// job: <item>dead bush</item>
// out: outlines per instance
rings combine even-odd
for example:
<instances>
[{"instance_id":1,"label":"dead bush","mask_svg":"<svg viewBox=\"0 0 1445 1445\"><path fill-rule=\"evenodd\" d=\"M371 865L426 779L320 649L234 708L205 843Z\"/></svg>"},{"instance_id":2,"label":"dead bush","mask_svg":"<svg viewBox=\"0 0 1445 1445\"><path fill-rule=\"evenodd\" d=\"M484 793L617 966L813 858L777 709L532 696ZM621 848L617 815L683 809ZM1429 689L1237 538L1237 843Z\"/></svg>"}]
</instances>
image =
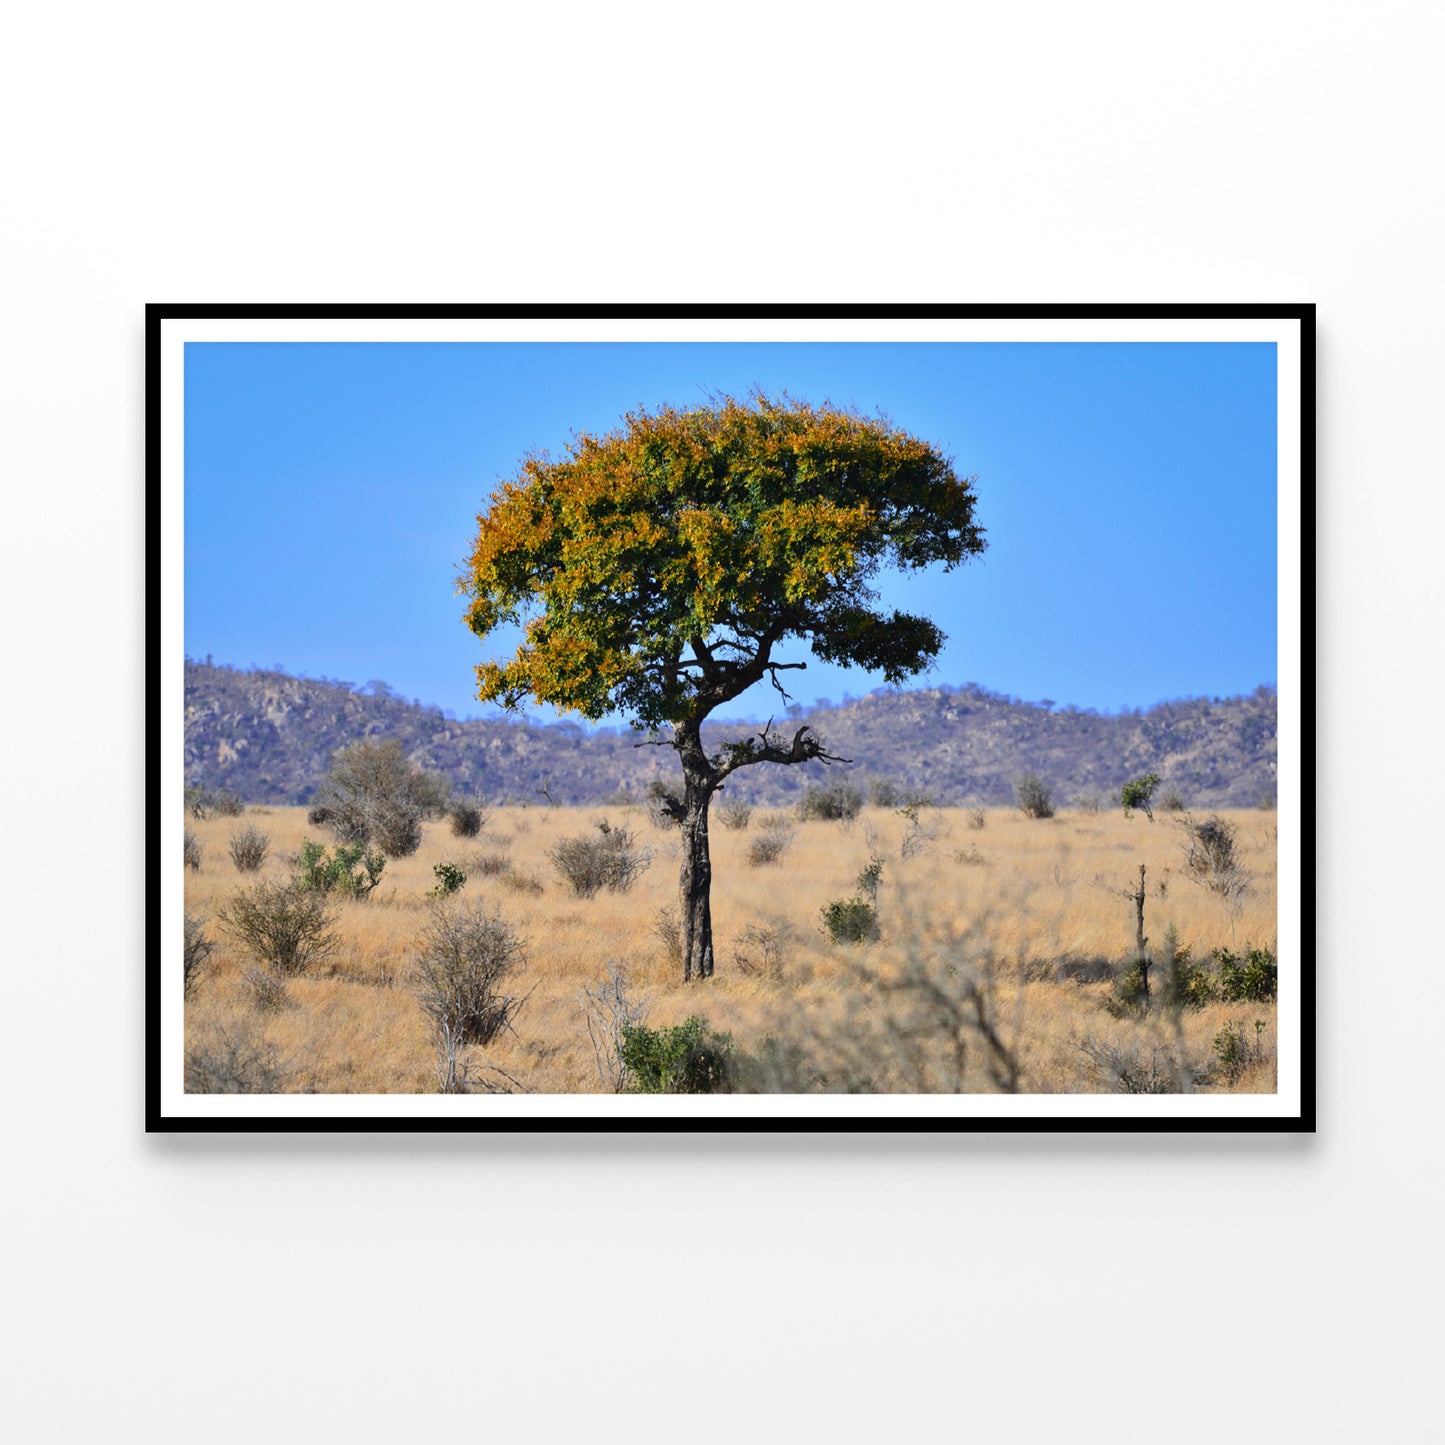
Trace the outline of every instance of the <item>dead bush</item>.
<instances>
[{"instance_id":1,"label":"dead bush","mask_svg":"<svg viewBox=\"0 0 1445 1445\"><path fill-rule=\"evenodd\" d=\"M266 858L269 846L269 835L250 824L231 836L229 847L230 856L238 871L247 873L258 871Z\"/></svg>"},{"instance_id":2,"label":"dead bush","mask_svg":"<svg viewBox=\"0 0 1445 1445\"><path fill-rule=\"evenodd\" d=\"M730 831L742 831L748 827L753 811L751 805L739 799L728 798L718 803L712 810L721 825Z\"/></svg>"},{"instance_id":3,"label":"dead bush","mask_svg":"<svg viewBox=\"0 0 1445 1445\"><path fill-rule=\"evenodd\" d=\"M618 893L627 891L650 864L652 856L650 851L638 847L631 829L601 820L596 823L597 834L560 839L547 854L557 872L577 896L590 897L603 889Z\"/></svg>"},{"instance_id":4,"label":"dead bush","mask_svg":"<svg viewBox=\"0 0 1445 1445\"><path fill-rule=\"evenodd\" d=\"M183 841L185 866L196 872L200 872L202 861L202 852L197 837L191 830L185 828Z\"/></svg>"},{"instance_id":5,"label":"dead bush","mask_svg":"<svg viewBox=\"0 0 1445 1445\"><path fill-rule=\"evenodd\" d=\"M499 915L490 914L480 905L454 905L439 902L431 905L429 925L422 939L415 965L415 984L419 1003L433 1024L439 1048L487 1044L510 1025L526 996L506 992L507 977L524 961L524 942Z\"/></svg>"},{"instance_id":6,"label":"dead bush","mask_svg":"<svg viewBox=\"0 0 1445 1445\"><path fill-rule=\"evenodd\" d=\"M276 1049L247 1024L236 1024L229 1027L219 1026L192 1042L184 1054L184 1092L199 1094L254 1094L282 1092L292 1078L291 1068L280 1060Z\"/></svg>"},{"instance_id":7,"label":"dead bush","mask_svg":"<svg viewBox=\"0 0 1445 1445\"><path fill-rule=\"evenodd\" d=\"M749 841L746 858L750 866L757 867L776 863L795 839L795 831L784 815L774 813L760 816L757 834Z\"/></svg>"}]
</instances>

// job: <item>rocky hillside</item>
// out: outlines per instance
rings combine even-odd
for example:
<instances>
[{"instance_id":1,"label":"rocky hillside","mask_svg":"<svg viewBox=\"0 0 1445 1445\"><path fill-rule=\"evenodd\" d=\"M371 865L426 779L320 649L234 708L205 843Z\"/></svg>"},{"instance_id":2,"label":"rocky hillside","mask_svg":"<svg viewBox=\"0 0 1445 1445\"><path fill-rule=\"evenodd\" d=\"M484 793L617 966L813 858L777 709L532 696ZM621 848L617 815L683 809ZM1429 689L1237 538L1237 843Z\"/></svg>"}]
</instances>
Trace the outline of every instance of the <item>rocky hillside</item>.
<instances>
[{"instance_id":1,"label":"rocky hillside","mask_svg":"<svg viewBox=\"0 0 1445 1445\"><path fill-rule=\"evenodd\" d=\"M1274 795L1276 767L1276 699L1271 687L1244 697L1172 701L1141 711L1108 714L1020 701L970 685L874 693L836 706L793 708L776 726L790 733L805 722L817 729L831 751L854 761L844 771L932 793L941 802L1009 803L1014 779L1032 769L1052 785L1061 805L1091 793L1116 794L1124 779L1154 770L1193 807L1251 806ZM231 788L248 802L303 803L309 800L337 748L363 737L399 738L417 763L444 772L458 788L478 791L493 801L542 801L541 789L559 804L589 804L621 794L642 795L653 777L673 781L679 769L671 750L637 745L638 736L625 730L493 720L456 721L434 707L409 702L379 683L359 691L337 682L259 670L246 671L187 660L185 672L185 771L187 784ZM765 805L786 803L828 771L821 763L789 768L761 765L739 774L729 786L733 794ZM711 727L714 740L744 736L749 724Z\"/></svg>"}]
</instances>

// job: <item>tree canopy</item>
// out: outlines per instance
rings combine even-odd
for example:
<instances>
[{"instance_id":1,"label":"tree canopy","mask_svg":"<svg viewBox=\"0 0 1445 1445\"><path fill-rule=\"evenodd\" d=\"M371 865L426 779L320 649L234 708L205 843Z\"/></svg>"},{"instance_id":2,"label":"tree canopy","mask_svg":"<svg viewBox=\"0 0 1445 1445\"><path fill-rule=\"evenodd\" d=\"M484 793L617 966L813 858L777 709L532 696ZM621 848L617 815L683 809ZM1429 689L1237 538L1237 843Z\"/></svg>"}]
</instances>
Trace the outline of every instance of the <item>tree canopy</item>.
<instances>
[{"instance_id":1,"label":"tree canopy","mask_svg":"<svg viewBox=\"0 0 1445 1445\"><path fill-rule=\"evenodd\" d=\"M939 652L944 634L927 618L880 610L873 581L882 567L954 566L985 549L971 485L937 449L876 416L757 392L746 402L723 396L696 408L633 411L612 433L575 435L563 458L531 454L491 497L457 587L471 599L465 621L480 638L507 623L526 628L514 658L477 667L478 698L513 707L528 697L596 719L616 710L649 727L699 720L758 681L804 664L775 656L781 643L804 639L819 660L861 666L897 683L925 668Z\"/></svg>"}]
</instances>

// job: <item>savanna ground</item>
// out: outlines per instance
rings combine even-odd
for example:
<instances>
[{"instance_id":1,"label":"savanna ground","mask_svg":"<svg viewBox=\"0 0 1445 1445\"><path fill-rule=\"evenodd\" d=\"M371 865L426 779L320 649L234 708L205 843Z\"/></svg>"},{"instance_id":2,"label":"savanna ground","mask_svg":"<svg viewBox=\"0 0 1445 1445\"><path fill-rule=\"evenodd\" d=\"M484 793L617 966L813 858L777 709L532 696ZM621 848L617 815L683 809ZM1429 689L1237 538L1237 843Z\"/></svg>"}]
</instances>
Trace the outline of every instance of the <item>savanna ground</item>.
<instances>
[{"instance_id":1,"label":"savanna ground","mask_svg":"<svg viewBox=\"0 0 1445 1445\"><path fill-rule=\"evenodd\" d=\"M436 864L456 862L469 876L452 905L484 904L517 931L525 949L506 991L526 996L509 1031L466 1054L473 1085L550 1094L605 1091L584 1016L582 991L607 981L609 961L626 970L628 991L654 1029L698 1015L742 1052L768 1061L752 1075L754 1088L1045 1093L1275 1090L1275 1002L1212 1002L1174 1010L1157 1003L1167 927L1200 963L1216 948L1276 947L1276 827L1273 812L1228 812L1248 886L1231 907L1189 875L1178 818L1076 810L1033 820L1016 811L924 810L924 837L895 809L868 807L850 822L787 820L794 837L777 862L752 867L747 854L765 819L736 831L711 827L716 976L686 985L657 920L677 903L678 835L637 808L495 808L477 838L456 838L446 820L430 823L415 855L390 860L370 897L332 903L339 948L311 973L288 980L283 1008L260 1011L245 977L257 962L221 925L217 914L240 889L293 877L303 838L333 843L300 809L248 808L243 816L186 820L201 852L200 870L186 869L186 913L203 916L212 948L186 1000L186 1050L199 1058L238 1057L251 1087L325 1093L427 1093L438 1089L438 1046L415 991L414 960L430 921ZM596 835L599 821L631 830L652 862L626 892L576 897L555 871L548 852L561 838ZM876 941L835 945L821 926L826 904L859 894L858 876L873 857L882 858ZM1153 1008L1119 1009L1116 980L1134 957L1140 863L1146 870L1145 929L1155 963ZM240 874L228 854L229 839L247 824L269 835L269 855L258 873Z\"/></svg>"}]
</instances>

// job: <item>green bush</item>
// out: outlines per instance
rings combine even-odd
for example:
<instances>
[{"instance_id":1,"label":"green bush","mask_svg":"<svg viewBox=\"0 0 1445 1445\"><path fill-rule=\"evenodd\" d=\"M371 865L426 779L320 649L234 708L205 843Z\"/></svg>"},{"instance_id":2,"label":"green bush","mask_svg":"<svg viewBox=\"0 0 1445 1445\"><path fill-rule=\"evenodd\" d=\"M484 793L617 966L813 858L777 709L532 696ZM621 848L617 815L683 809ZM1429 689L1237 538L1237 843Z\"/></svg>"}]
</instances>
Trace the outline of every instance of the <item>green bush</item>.
<instances>
[{"instance_id":1,"label":"green bush","mask_svg":"<svg viewBox=\"0 0 1445 1445\"><path fill-rule=\"evenodd\" d=\"M1152 823L1152 814L1151 799L1161 780L1158 774L1150 772L1126 782L1121 789L1121 800L1126 817L1135 809L1143 810Z\"/></svg>"},{"instance_id":2,"label":"green bush","mask_svg":"<svg viewBox=\"0 0 1445 1445\"><path fill-rule=\"evenodd\" d=\"M216 915L223 926L276 974L286 977L300 975L330 955L340 943L329 927L334 919L322 894L304 890L297 883L283 884L262 881L249 890L240 890Z\"/></svg>"},{"instance_id":3,"label":"green bush","mask_svg":"<svg viewBox=\"0 0 1445 1445\"><path fill-rule=\"evenodd\" d=\"M1106 1011L1115 1018L1124 1018L1138 1015L1148 1009L1150 1001L1148 978L1149 965L1146 959L1136 957L1115 976L1108 995L1104 1000L1103 1005Z\"/></svg>"},{"instance_id":4,"label":"green bush","mask_svg":"<svg viewBox=\"0 0 1445 1445\"><path fill-rule=\"evenodd\" d=\"M652 1029L641 1023L623 1025L619 1055L631 1078L629 1092L660 1094L702 1094L732 1092L732 1036L712 1033L704 1019L692 1015L682 1025Z\"/></svg>"},{"instance_id":5,"label":"green bush","mask_svg":"<svg viewBox=\"0 0 1445 1445\"><path fill-rule=\"evenodd\" d=\"M876 908L860 895L847 899L838 899L830 902L822 909L823 927L832 943L859 944L876 940L878 936L878 917Z\"/></svg>"},{"instance_id":6,"label":"green bush","mask_svg":"<svg viewBox=\"0 0 1445 1445\"><path fill-rule=\"evenodd\" d=\"M365 844L358 842L349 845L338 843L332 856L328 857L325 847L304 838L300 851L297 887L303 892L340 893L359 900L365 898L378 885L386 860L380 852L367 849ZM359 862L363 871L353 871Z\"/></svg>"},{"instance_id":7,"label":"green bush","mask_svg":"<svg viewBox=\"0 0 1445 1445\"><path fill-rule=\"evenodd\" d=\"M433 870L437 881L436 886L428 892L429 897L442 898L450 896L460 891L466 881L467 876L463 869L453 863L444 862L435 865Z\"/></svg>"},{"instance_id":8,"label":"green bush","mask_svg":"<svg viewBox=\"0 0 1445 1445\"><path fill-rule=\"evenodd\" d=\"M1213 956L1217 965L1219 994L1224 1000L1261 1002L1273 1000L1277 993L1277 962L1273 951L1266 947L1249 949L1242 963L1238 955L1225 948L1215 949Z\"/></svg>"}]
</instances>

